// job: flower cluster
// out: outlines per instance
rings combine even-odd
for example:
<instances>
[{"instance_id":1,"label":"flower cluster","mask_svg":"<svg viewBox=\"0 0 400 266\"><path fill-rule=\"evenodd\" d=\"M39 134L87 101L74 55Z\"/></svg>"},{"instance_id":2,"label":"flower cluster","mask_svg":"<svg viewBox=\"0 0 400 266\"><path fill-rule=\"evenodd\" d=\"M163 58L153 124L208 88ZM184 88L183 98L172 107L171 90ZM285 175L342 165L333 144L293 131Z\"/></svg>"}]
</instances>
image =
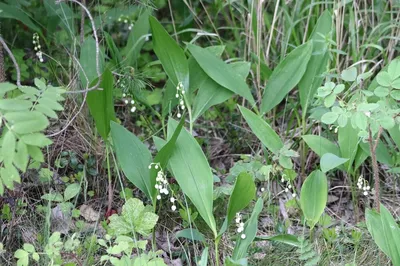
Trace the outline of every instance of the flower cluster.
<instances>
[{"instance_id":1,"label":"flower cluster","mask_svg":"<svg viewBox=\"0 0 400 266\"><path fill-rule=\"evenodd\" d=\"M129 24L128 29L131 30L132 30L132 29L134 25L133 23L128 17L124 16L120 16L118 19L118 22L123 22L125 24Z\"/></svg>"},{"instance_id":2,"label":"flower cluster","mask_svg":"<svg viewBox=\"0 0 400 266\"><path fill-rule=\"evenodd\" d=\"M159 163L151 163L148 168L151 169L154 167L154 169L158 170L157 174L155 187L158 191L159 193L157 196L157 200L161 200L162 196L161 195L163 194L168 195L169 193L168 186L168 182L166 176ZM171 210L174 211L178 208L176 207L175 203L176 199L172 196L170 197L170 201L173 205L171 206Z\"/></svg>"},{"instance_id":3,"label":"flower cluster","mask_svg":"<svg viewBox=\"0 0 400 266\"><path fill-rule=\"evenodd\" d=\"M242 221L242 217L240 213L236 213L236 217L235 222L236 222L237 230L238 233L242 233L241 236L242 239L245 239L246 237L247 236L243 233L244 229L244 223Z\"/></svg>"},{"instance_id":4,"label":"flower cluster","mask_svg":"<svg viewBox=\"0 0 400 266\"><path fill-rule=\"evenodd\" d=\"M157 199L160 200L161 198L161 194L169 195L168 186L168 182L164 173L159 163L151 163L148 168L151 169L152 169L154 165L154 169L158 170L156 179L156 183L155 187L159 192L158 196L157 194Z\"/></svg>"},{"instance_id":5,"label":"flower cluster","mask_svg":"<svg viewBox=\"0 0 400 266\"><path fill-rule=\"evenodd\" d=\"M128 105L129 103L131 106L130 112L131 111L133 114L136 110L135 101L133 99L131 95L127 95L126 93L123 93L123 98L124 104ZM130 97L130 101L129 99Z\"/></svg>"},{"instance_id":6,"label":"flower cluster","mask_svg":"<svg viewBox=\"0 0 400 266\"><path fill-rule=\"evenodd\" d=\"M358 180L357 185L359 189L363 191L363 195L366 196L368 196L371 189L371 188L368 183L368 181L364 179L362 175L358 178Z\"/></svg>"},{"instance_id":7,"label":"flower cluster","mask_svg":"<svg viewBox=\"0 0 400 266\"><path fill-rule=\"evenodd\" d=\"M34 33L33 36L33 41L32 41L34 45L34 49L36 53L37 58L38 56L39 61L43 63L44 62L43 55L42 50L41 52L41 47L39 39L39 35L36 33Z\"/></svg>"},{"instance_id":8,"label":"flower cluster","mask_svg":"<svg viewBox=\"0 0 400 266\"><path fill-rule=\"evenodd\" d=\"M287 193L289 193L291 190L292 196L294 199L297 195L292 186L293 185L291 185L289 180L285 180L284 176L282 176L281 181L282 183L286 183L284 191Z\"/></svg>"},{"instance_id":9,"label":"flower cluster","mask_svg":"<svg viewBox=\"0 0 400 266\"><path fill-rule=\"evenodd\" d=\"M179 100L179 103L177 117L180 118L181 118L181 115L180 110L184 111L183 110L185 109L184 96L185 92L184 87L182 83L183 82L179 82L176 88L176 93L175 97Z\"/></svg>"}]
</instances>

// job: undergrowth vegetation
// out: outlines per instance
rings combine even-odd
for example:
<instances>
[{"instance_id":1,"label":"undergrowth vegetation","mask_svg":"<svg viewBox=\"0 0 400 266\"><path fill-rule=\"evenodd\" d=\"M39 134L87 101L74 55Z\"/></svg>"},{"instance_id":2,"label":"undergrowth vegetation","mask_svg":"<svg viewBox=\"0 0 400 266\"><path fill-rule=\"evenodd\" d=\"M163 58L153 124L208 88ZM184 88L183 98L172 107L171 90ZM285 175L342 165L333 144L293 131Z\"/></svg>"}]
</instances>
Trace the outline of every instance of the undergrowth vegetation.
<instances>
[{"instance_id":1,"label":"undergrowth vegetation","mask_svg":"<svg viewBox=\"0 0 400 266\"><path fill-rule=\"evenodd\" d=\"M0 6L0 265L115 265L119 266L164 265L400 265L399 191L400 155L400 65L399 49L400 27L400 1L370 1L158 0L124 1L112 0L2 0Z\"/></svg>"}]
</instances>

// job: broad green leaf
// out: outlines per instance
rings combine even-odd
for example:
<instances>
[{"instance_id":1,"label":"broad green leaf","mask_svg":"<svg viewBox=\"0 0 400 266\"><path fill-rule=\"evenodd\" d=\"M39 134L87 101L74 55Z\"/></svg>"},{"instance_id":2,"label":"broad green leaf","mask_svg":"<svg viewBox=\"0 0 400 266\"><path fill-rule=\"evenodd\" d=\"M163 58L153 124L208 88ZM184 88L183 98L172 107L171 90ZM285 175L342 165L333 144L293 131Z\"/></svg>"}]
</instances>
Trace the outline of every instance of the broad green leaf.
<instances>
[{"instance_id":1,"label":"broad green leaf","mask_svg":"<svg viewBox=\"0 0 400 266\"><path fill-rule=\"evenodd\" d=\"M343 164L349 160L350 159L342 158L341 158L331 153L326 153L321 157L320 162L321 171L325 173Z\"/></svg>"},{"instance_id":2,"label":"broad green leaf","mask_svg":"<svg viewBox=\"0 0 400 266\"><path fill-rule=\"evenodd\" d=\"M350 170L357 152L357 148L359 143L359 139L358 134L359 130L353 128L351 124L349 123L344 127L340 127L338 131L338 142L340 150L340 157L349 159L344 165L345 169L348 171Z\"/></svg>"},{"instance_id":3,"label":"broad green leaf","mask_svg":"<svg viewBox=\"0 0 400 266\"><path fill-rule=\"evenodd\" d=\"M154 50L157 56L161 62L164 70L167 74L175 88L181 81L183 85L185 90L187 90L189 85L189 71L188 62L186 57L183 51L175 41L171 37L157 20L157 19L152 16L149 16L150 25L152 32L153 44Z\"/></svg>"},{"instance_id":4,"label":"broad green leaf","mask_svg":"<svg viewBox=\"0 0 400 266\"><path fill-rule=\"evenodd\" d=\"M152 157L150 152L148 149L137 137L122 126L112 121L111 124L111 134L118 162L126 177L150 199L151 199L155 189L151 184L149 166L152 161Z\"/></svg>"},{"instance_id":5,"label":"broad green leaf","mask_svg":"<svg viewBox=\"0 0 400 266\"><path fill-rule=\"evenodd\" d=\"M150 28L149 19L150 11L146 9L141 13L129 35L127 44L123 51L126 58L126 65L131 66L137 66L137 61L140 55L140 51L146 41L145 35L149 33Z\"/></svg>"},{"instance_id":6,"label":"broad green leaf","mask_svg":"<svg viewBox=\"0 0 400 266\"><path fill-rule=\"evenodd\" d=\"M15 154L16 142L16 138L13 132L9 130L5 133L5 134L3 138L2 145L1 149L4 162L5 165L11 165L13 161Z\"/></svg>"},{"instance_id":7,"label":"broad green leaf","mask_svg":"<svg viewBox=\"0 0 400 266\"><path fill-rule=\"evenodd\" d=\"M394 80L400 77L400 59L396 59L391 62L390 63L388 67L388 72L391 78L391 80Z\"/></svg>"},{"instance_id":8,"label":"broad green leaf","mask_svg":"<svg viewBox=\"0 0 400 266\"><path fill-rule=\"evenodd\" d=\"M394 127L388 130L388 131L391 137L399 150L400 148L400 131L399 127Z\"/></svg>"},{"instance_id":9,"label":"broad green leaf","mask_svg":"<svg viewBox=\"0 0 400 266\"><path fill-rule=\"evenodd\" d=\"M324 210L326 206L328 193L328 189L327 180L325 174L319 170L315 170L308 176L303 184L301 189L300 202L301 208L306 219L310 227L313 228L318 221Z\"/></svg>"},{"instance_id":10,"label":"broad green leaf","mask_svg":"<svg viewBox=\"0 0 400 266\"><path fill-rule=\"evenodd\" d=\"M0 18L6 18L15 19L21 22L25 25L31 29L36 32L41 33L41 31L39 27L34 23L32 21L30 17L26 11L22 10L19 6L13 5L9 5L4 3L0 3L0 10L3 12L0 12Z\"/></svg>"},{"instance_id":11,"label":"broad green leaf","mask_svg":"<svg viewBox=\"0 0 400 266\"><path fill-rule=\"evenodd\" d=\"M28 164L29 159L27 146L24 142L20 141L19 140L16 146L17 151L14 157L13 163L14 161L15 166L23 172L25 172Z\"/></svg>"},{"instance_id":12,"label":"broad green leaf","mask_svg":"<svg viewBox=\"0 0 400 266\"><path fill-rule=\"evenodd\" d=\"M342 71L341 76L341 78L345 81L352 82L356 80L357 76L357 68L355 67L351 67Z\"/></svg>"},{"instance_id":13,"label":"broad green leaf","mask_svg":"<svg viewBox=\"0 0 400 266\"><path fill-rule=\"evenodd\" d=\"M0 109L7 111L25 111L32 107L32 102L28 101L29 100L10 99L1 99L0 102Z\"/></svg>"},{"instance_id":14,"label":"broad green leaf","mask_svg":"<svg viewBox=\"0 0 400 266\"><path fill-rule=\"evenodd\" d=\"M25 134L37 132L41 131L47 128L49 122L45 115L40 112L36 111L32 111L28 112L20 111L22 112L7 112L4 116L12 125L13 131L19 134Z\"/></svg>"},{"instance_id":15,"label":"broad green leaf","mask_svg":"<svg viewBox=\"0 0 400 266\"><path fill-rule=\"evenodd\" d=\"M313 42L310 41L298 47L288 54L278 65L274 70L265 88L261 105L261 112L264 113L269 111L280 103L286 96L299 82L303 76L307 68L307 65L311 57L313 46Z\"/></svg>"},{"instance_id":16,"label":"broad green leaf","mask_svg":"<svg viewBox=\"0 0 400 266\"><path fill-rule=\"evenodd\" d=\"M393 217L387 209L381 204L380 207L380 213L378 213L374 210L368 209L366 211L366 222L368 230L375 242L378 246L391 260L394 265L400 265L400 229Z\"/></svg>"},{"instance_id":17,"label":"broad green leaf","mask_svg":"<svg viewBox=\"0 0 400 266\"><path fill-rule=\"evenodd\" d=\"M379 86L374 90L374 94L379 97L384 97L388 96L390 92L389 88L380 86Z\"/></svg>"},{"instance_id":18,"label":"broad green leaf","mask_svg":"<svg viewBox=\"0 0 400 266\"><path fill-rule=\"evenodd\" d=\"M24 135L20 138L20 142L21 141L28 145L40 147L45 147L52 144L52 141L43 134L41 133L34 133L32 134L28 134Z\"/></svg>"},{"instance_id":19,"label":"broad green leaf","mask_svg":"<svg viewBox=\"0 0 400 266\"><path fill-rule=\"evenodd\" d=\"M391 84L391 77L388 72L384 71L382 71L377 75L376 80L377 78L377 82L380 86L389 87Z\"/></svg>"},{"instance_id":20,"label":"broad green leaf","mask_svg":"<svg viewBox=\"0 0 400 266\"><path fill-rule=\"evenodd\" d=\"M40 90L45 91L47 88L46 84L43 80L36 78L35 77L34 82L35 86Z\"/></svg>"},{"instance_id":21,"label":"broad green leaf","mask_svg":"<svg viewBox=\"0 0 400 266\"><path fill-rule=\"evenodd\" d=\"M106 142L110 129L110 121L116 121L114 109L113 94L113 87L114 79L111 71L107 69L102 75L102 79L100 85L101 90L93 90L88 93L87 98L87 103L89 107L90 112L93 117L96 124L96 127L99 133Z\"/></svg>"},{"instance_id":22,"label":"broad green leaf","mask_svg":"<svg viewBox=\"0 0 400 266\"><path fill-rule=\"evenodd\" d=\"M354 171L358 169L361 165L369 156L360 146L358 146L356 155L354 159Z\"/></svg>"},{"instance_id":23,"label":"broad green leaf","mask_svg":"<svg viewBox=\"0 0 400 266\"><path fill-rule=\"evenodd\" d=\"M134 234L134 233L138 233L143 236L148 236L156 224L159 218L156 214L152 212L152 208L149 206L144 206L143 202L138 199L133 198L128 199L124 205L120 216L116 214L112 215L109 219L110 221L109 226L115 235L126 235L130 236Z\"/></svg>"},{"instance_id":24,"label":"broad green leaf","mask_svg":"<svg viewBox=\"0 0 400 266\"><path fill-rule=\"evenodd\" d=\"M357 105L357 111L362 112L372 111L378 108L379 108L379 104L375 103L359 103L361 104Z\"/></svg>"},{"instance_id":25,"label":"broad green leaf","mask_svg":"<svg viewBox=\"0 0 400 266\"><path fill-rule=\"evenodd\" d=\"M23 257L28 257L29 255L30 254L26 251L27 250L19 249L14 253L14 257L20 259L25 258ZM26 265L28 265L27 263Z\"/></svg>"},{"instance_id":26,"label":"broad green leaf","mask_svg":"<svg viewBox=\"0 0 400 266\"><path fill-rule=\"evenodd\" d=\"M188 61L189 65L189 77L190 82L189 93L193 93L193 92L201 87L204 82L208 79L209 79L213 80L206 74L193 56L191 56ZM219 58L220 58L225 48L226 47L221 45L219 46L210 46L203 49L205 49L209 51L214 55ZM214 82L217 84L219 83Z\"/></svg>"},{"instance_id":27,"label":"broad green leaf","mask_svg":"<svg viewBox=\"0 0 400 266\"><path fill-rule=\"evenodd\" d=\"M7 188L12 190L14 187L14 182L21 183L20 176L17 169L11 164L12 165L5 165L5 167L0 169L0 175L3 182L3 183Z\"/></svg>"},{"instance_id":28,"label":"broad green leaf","mask_svg":"<svg viewBox=\"0 0 400 266\"><path fill-rule=\"evenodd\" d=\"M246 237L243 240L239 234L238 236L235 247L233 251L232 257L234 260L238 260L247 257L247 252L249 247L253 242L256 236L258 229L258 221L259 215L261 212L263 208L263 199L259 198L256 203L253 210L251 215L247 222L245 224L245 229L243 233L244 233Z\"/></svg>"},{"instance_id":29,"label":"broad green leaf","mask_svg":"<svg viewBox=\"0 0 400 266\"><path fill-rule=\"evenodd\" d=\"M301 245L301 243L299 241L297 236L288 234L279 234L281 235L267 236L257 236L255 240L256 241L262 241L266 240L269 241L273 241L286 244L295 247L300 247Z\"/></svg>"},{"instance_id":30,"label":"broad green leaf","mask_svg":"<svg viewBox=\"0 0 400 266\"><path fill-rule=\"evenodd\" d=\"M306 135L302 136L303 139L307 144L315 153L321 157L326 153L331 153L337 156L340 156L340 151L337 145L336 145L327 139L323 137L316 135Z\"/></svg>"},{"instance_id":31,"label":"broad green leaf","mask_svg":"<svg viewBox=\"0 0 400 266\"><path fill-rule=\"evenodd\" d=\"M248 205L254 197L256 192L256 189L253 178L249 173L243 171L237 178L232 192L229 200L226 218L219 233L219 237L225 232L228 227L230 223L237 213L248 206Z\"/></svg>"},{"instance_id":32,"label":"broad green leaf","mask_svg":"<svg viewBox=\"0 0 400 266\"><path fill-rule=\"evenodd\" d=\"M232 258L228 257L226 257L224 262L224 266L248 266L248 260L247 258L243 258L238 260L233 260Z\"/></svg>"},{"instance_id":33,"label":"broad green leaf","mask_svg":"<svg viewBox=\"0 0 400 266\"><path fill-rule=\"evenodd\" d=\"M11 91L17 88L18 87L14 84L7 82L4 82L0 83L0 96L4 96L7 92Z\"/></svg>"},{"instance_id":34,"label":"broad green leaf","mask_svg":"<svg viewBox=\"0 0 400 266\"><path fill-rule=\"evenodd\" d=\"M332 31L332 16L328 9L326 9L319 18L311 36L310 39L313 43L313 48L312 55L309 61L305 72L298 85L299 87L300 102L304 113L306 113L310 102L313 98L318 88L321 84L323 80L322 73L326 71L326 67L329 59L328 44L322 36L329 36Z\"/></svg>"},{"instance_id":35,"label":"broad green leaf","mask_svg":"<svg viewBox=\"0 0 400 266\"><path fill-rule=\"evenodd\" d=\"M178 231L175 235L176 238L185 238L193 241L197 241L206 242L205 236L196 229L192 229L189 228L185 229Z\"/></svg>"},{"instance_id":36,"label":"broad green leaf","mask_svg":"<svg viewBox=\"0 0 400 266\"><path fill-rule=\"evenodd\" d=\"M326 113L321 117L321 121L325 124L332 124L338 119L339 115L338 113L332 112L328 112Z\"/></svg>"},{"instance_id":37,"label":"broad green leaf","mask_svg":"<svg viewBox=\"0 0 400 266\"><path fill-rule=\"evenodd\" d=\"M42 113L48 117L52 118L57 119L58 117L55 111L54 111L46 105L44 104L39 104L35 106L35 110L36 110Z\"/></svg>"},{"instance_id":38,"label":"broad green leaf","mask_svg":"<svg viewBox=\"0 0 400 266\"><path fill-rule=\"evenodd\" d=\"M220 58L216 57L213 53L206 49L191 44L188 45L188 49L197 62L206 74L217 83L223 87L243 97L249 101L254 106L255 102L250 90L245 81L236 73L224 62Z\"/></svg>"},{"instance_id":39,"label":"broad green leaf","mask_svg":"<svg viewBox=\"0 0 400 266\"><path fill-rule=\"evenodd\" d=\"M74 183L67 186L64 192L64 201L67 201L75 197L79 193L80 189L80 184L78 183Z\"/></svg>"},{"instance_id":40,"label":"broad green leaf","mask_svg":"<svg viewBox=\"0 0 400 266\"><path fill-rule=\"evenodd\" d=\"M178 100L175 95L176 95L176 88L170 79L168 79L163 90L162 109L162 115L164 119L178 104Z\"/></svg>"},{"instance_id":41,"label":"broad green leaf","mask_svg":"<svg viewBox=\"0 0 400 266\"><path fill-rule=\"evenodd\" d=\"M44 157L42 152L39 147L28 145L27 146L28 154L30 155L32 159L38 162L44 162Z\"/></svg>"},{"instance_id":42,"label":"broad green leaf","mask_svg":"<svg viewBox=\"0 0 400 266\"><path fill-rule=\"evenodd\" d=\"M24 250L30 253L34 253L35 252L35 248L32 244L26 243L24 243L23 248Z\"/></svg>"},{"instance_id":43,"label":"broad green leaf","mask_svg":"<svg viewBox=\"0 0 400 266\"><path fill-rule=\"evenodd\" d=\"M63 106L58 103L55 99L43 98L42 98L38 100L38 104L44 105L53 110L60 111L64 110L63 109Z\"/></svg>"},{"instance_id":44,"label":"broad green leaf","mask_svg":"<svg viewBox=\"0 0 400 266\"><path fill-rule=\"evenodd\" d=\"M200 261L196 264L199 266L208 266L208 247L204 248L204 249L202 253Z\"/></svg>"},{"instance_id":45,"label":"broad green leaf","mask_svg":"<svg viewBox=\"0 0 400 266\"><path fill-rule=\"evenodd\" d=\"M390 93L390 96L394 99L398 101L400 101L400 91L396 90L392 90Z\"/></svg>"},{"instance_id":46,"label":"broad green leaf","mask_svg":"<svg viewBox=\"0 0 400 266\"><path fill-rule=\"evenodd\" d=\"M248 109L242 106L239 106L240 111L253 132L265 147L273 153L277 153L284 146L282 141L278 135L271 127L271 126L260 117Z\"/></svg>"},{"instance_id":47,"label":"broad green leaf","mask_svg":"<svg viewBox=\"0 0 400 266\"><path fill-rule=\"evenodd\" d=\"M81 48L79 62L81 66L80 73L80 78L83 88L87 88L96 78L99 78L96 69L96 44L95 40L91 37L87 37L84 42ZM105 64L104 61L104 55L103 51L100 51L99 60L101 73L103 72L103 68Z\"/></svg>"},{"instance_id":48,"label":"broad green leaf","mask_svg":"<svg viewBox=\"0 0 400 266\"><path fill-rule=\"evenodd\" d=\"M190 199L197 209L197 210L213 232L215 237L217 234L215 220L213 214L213 176L207 160L201 148L198 143L188 131L182 130L177 140L169 161L170 168L181 189ZM168 135L170 135L174 132L178 125L177 121L170 119L168 123L168 132L172 132Z\"/></svg>"},{"instance_id":49,"label":"broad green leaf","mask_svg":"<svg viewBox=\"0 0 400 266\"><path fill-rule=\"evenodd\" d=\"M194 121L212 106L223 102L230 98L234 94L231 91L221 86L213 80L207 76L205 81L201 84L193 105L193 109L192 120ZM246 62L237 62L227 65L234 71L240 75L244 80L248 74L250 70L250 64Z\"/></svg>"},{"instance_id":50,"label":"broad green leaf","mask_svg":"<svg viewBox=\"0 0 400 266\"><path fill-rule=\"evenodd\" d=\"M379 122L384 129L388 130L394 127L395 125L395 121L393 117L391 116L386 115L382 115L377 121Z\"/></svg>"},{"instance_id":51,"label":"broad green leaf","mask_svg":"<svg viewBox=\"0 0 400 266\"><path fill-rule=\"evenodd\" d=\"M333 106L336 100L336 96L335 94L331 94L324 99L324 103L325 107L327 107L328 108Z\"/></svg>"}]
</instances>

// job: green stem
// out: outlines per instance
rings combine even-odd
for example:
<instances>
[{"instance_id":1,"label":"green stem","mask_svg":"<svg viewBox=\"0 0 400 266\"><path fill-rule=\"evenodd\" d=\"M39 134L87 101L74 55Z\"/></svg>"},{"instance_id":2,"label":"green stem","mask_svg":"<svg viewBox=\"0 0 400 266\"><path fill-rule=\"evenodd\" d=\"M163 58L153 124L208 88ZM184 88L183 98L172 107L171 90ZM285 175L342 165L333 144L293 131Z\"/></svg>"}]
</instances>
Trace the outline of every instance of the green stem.
<instances>
[{"instance_id":1,"label":"green stem","mask_svg":"<svg viewBox=\"0 0 400 266\"><path fill-rule=\"evenodd\" d=\"M216 266L219 266L219 250L218 248L220 240L220 237L217 237L215 240L215 245L214 243L215 249L215 254Z\"/></svg>"},{"instance_id":2,"label":"green stem","mask_svg":"<svg viewBox=\"0 0 400 266\"><path fill-rule=\"evenodd\" d=\"M300 145L301 143L301 153L302 151L301 160L301 180L304 181L305 179L305 166L307 153L307 149L305 143L305 142L302 138ZM304 113L302 116L302 135L304 135L307 133L306 122L306 118Z\"/></svg>"},{"instance_id":3,"label":"green stem","mask_svg":"<svg viewBox=\"0 0 400 266\"><path fill-rule=\"evenodd\" d=\"M186 94L184 97L185 99L188 112L189 118L189 131L191 135L193 132L193 123L192 112L191 107L189 103L187 97L186 99Z\"/></svg>"},{"instance_id":4,"label":"green stem","mask_svg":"<svg viewBox=\"0 0 400 266\"><path fill-rule=\"evenodd\" d=\"M108 205L107 212L110 212L112 207L113 196L112 179L111 174L111 170L109 156L109 144L107 141L106 146L106 159L107 163L108 181Z\"/></svg>"}]
</instances>

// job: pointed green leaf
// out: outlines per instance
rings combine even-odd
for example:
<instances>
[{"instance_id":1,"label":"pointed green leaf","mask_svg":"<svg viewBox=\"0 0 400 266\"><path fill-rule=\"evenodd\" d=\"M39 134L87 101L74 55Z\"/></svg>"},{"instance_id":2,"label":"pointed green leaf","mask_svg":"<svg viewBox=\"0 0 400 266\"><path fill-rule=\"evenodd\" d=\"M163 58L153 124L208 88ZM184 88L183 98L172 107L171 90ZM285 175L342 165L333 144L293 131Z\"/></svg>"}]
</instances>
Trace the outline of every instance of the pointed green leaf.
<instances>
[{"instance_id":1,"label":"pointed green leaf","mask_svg":"<svg viewBox=\"0 0 400 266\"><path fill-rule=\"evenodd\" d=\"M16 139L16 138L13 132L9 130L9 131L6 132L3 138L2 145L1 149L4 162L5 165L9 165L12 164L15 155Z\"/></svg>"},{"instance_id":2,"label":"pointed green leaf","mask_svg":"<svg viewBox=\"0 0 400 266\"><path fill-rule=\"evenodd\" d=\"M213 214L213 176L207 160L201 148L198 143L188 131L182 130L177 140L169 161L170 168L181 189L190 199L197 209L197 210L213 232L216 237L217 234L215 220ZM168 131L172 133L177 128L178 124L175 120L170 119L168 123Z\"/></svg>"},{"instance_id":3,"label":"pointed green leaf","mask_svg":"<svg viewBox=\"0 0 400 266\"><path fill-rule=\"evenodd\" d=\"M366 222L368 230L375 242L378 246L392 261L393 265L400 265L400 229L393 217L387 209L381 204L380 207L380 213L378 213L374 210L368 209L366 211Z\"/></svg>"},{"instance_id":4,"label":"pointed green leaf","mask_svg":"<svg viewBox=\"0 0 400 266\"><path fill-rule=\"evenodd\" d=\"M264 113L269 111L280 103L286 96L299 82L303 76L307 68L307 65L311 57L313 46L313 42L310 41L298 47L288 54L278 65L274 70L265 88L261 105L261 112Z\"/></svg>"},{"instance_id":5,"label":"pointed green leaf","mask_svg":"<svg viewBox=\"0 0 400 266\"><path fill-rule=\"evenodd\" d=\"M41 133L35 133L31 134L23 135L20 139L20 141L22 141L26 144L28 145L40 147L44 147L52 144L52 141L43 134Z\"/></svg>"},{"instance_id":6,"label":"pointed green leaf","mask_svg":"<svg viewBox=\"0 0 400 266\"><path fill-rule=\"evenodd\" d=\"M344 127L340 127L338 131L338 142L340 150L340 157L350 159L344 164L344 168L348 171L350 170L352 166L357 152L357 148L359 143L359 139L358 134L359 130L358 129L354 129L350 123Z\"/></svg>"},{"instance_id":7,"label":"pointed green leaf","mask_svg":"<svg viewBox=\"0 0 400 266\"><path fill-rule=\"evenodd\" d=\"M277 153L283 146L283 142L282 141L276 132L272 129L270 125L261 118L248 109L242 106L239 106L240 111L253 132L265 147L273 153Z\"/></svg>"},{"instance_id":8,"label":"pointed green leaf","mask_svg":"<svg viewBox=\"0 0 400 266\"><path fill-rule=\"evenodd\" d=\"M249 173L243 171L237 178L232 192L229 200L226 218L219 233L219 236L223 234L226 230L230 223L234 218L237 213L246 208L253 198L255 197L256 189L253 178Z\"/></svg>"},{"instance_id":9,"label":"pointed green leaf","mask_svg":"<svg viewBox=\"0 0 400 266\"><path fill-rule=\"evenodd\" d=\"M97 130L104 140L107 140L108 135L110 131L110 121L116 121L114 109L113 94L113 87L114 79L111 71L107 69L102 75L102 79L100 85L101 90L93 90L88 93L87 98L87 103L89 107L90 112L93 117L95 121Z\"/></svg>"},{"instance_id":10,"label":"pointed green leaf","mask_svg":"<svg viewBox=\"0 0 400 266\"><path fill-rule=\"evenodd\" d=\"M38 162L44 162L44 157L42 152L39 148L35 146L27 145L27 149L29 154L32 158L33 159Z\"/></svg>"},{"instance_id":11,"label":"pointed green leaf","mask_svg":"<svg viewBox=\"0 0 400 266\"><path fill-rule=\"evenodd\" d=\"M32 111L30 112L10 112L5 114L4 116L12 125L13 131L19 134L25 134L37 132L41 131L47 128L49 122L47 118L41 113L37 111Z\"/></svg>"},{"instance_id":12,"label":"pointed green leaf","mask_svg":"<svg viewBox=\"0 0 400 266\"><path fill-rule=\"evenodd\" d=\"M234 94L231 91L221 86L213 80L207 76L204 82L201 84L193 105L193 112L192 117L193 121L194 121L212 106L223 102L230 98ZM230 67L244 79L245 79L248 74L250 70L250 64L246 62L238 62L227 65Z\"/></svg>"},{"instance_id":13,"label":"pointed green leaf","mask_svg":"<svg viewBox=\"0 0 400 266\"><path fill-rule=\"evenodd\" d=\"M1 99L0 102L0 109L7 111L23 111L27 110L32 107L32 102L28 101L29 100L10 99Z\"/></svg>"},{"instance_id":14,"label":"pointed green leaf","mask_svg":"<svg viewBox=\"0 0 400 266\"><path fill-rule=\"evenodd\" d=\"M349 160L350 159L342 158L341 158L331 153L325 153L321 158L320 162L321 170L325 173L343 164Z\"/></svg>"},{"instance_id":15,"label":"pointed green leaf","mask_svg":"<svg viewBox=\"0 0 400 266\"><path fill-rule=\"evenodd\" d=\"M185 229L178 231L175 235L176 238L184 238L188 239L192 241L197 241L206 242L205 236L196 229L192 229L188 228L186 229Z\"/></svg>"},{"instance_id":16,"label":"pointed green leaf","mask_svg":"<svg viewBox=\"0 0 400 266\"><path fill-rule=\"evenodd\" d=\"M247 222L245 224L245 229L243 233L245 234L245 238L243 239L239 236L238 236L235 247L232 256L233 260L237 260L248 257L247 256L247 252L249 247L253 242L256 236L258 229L258 222L259 216L263 208L263 199L259 198L256 203L253 210L251 215Z\"/></svg>"},{"instance_id":17,"label":"pointed green leaf","mask_svg":"<svg viewBox=\"0 0 400 266\"><path fill-rule=\"evenodd\" d=\"M2 82L1 84L0 82L0 96L2 96L8 92L13 90L17 88L18 87L14 84L6 82Z\"/></svg>"},{"instance_id":18,"label":"pointed green leaf","mask_svg":"<svg viewBox=\"0 0 400 266\"><path fill-rule=\"evenodd\" d=\"M300 102L304 113L306 113L309 105L313 98L318 88L321 84L323 80L322 74L326 71L326 67L329 59L328 44L325 40L323 36L329 36L333 30L332 23L332 16L329 10L327 8L322 14L319 18L311 35L310 39L313 43L313 48L312 55L309 61L305 72L298 85L299 87Z\"/></svg>"},{"instance_id":19,"label":"pointed green leaf","mask_svg":"<svg viewBox=\"0 0 400 266\"><path fill-rule=\"evenodd\" d=\"M300 202L301 208L306 219L310 227L313 228L318 221L324 210L326 206L328 193L328 189L327 180L325 174L319 170L315 170L308 176L303 184L301 189Z\"/></svg>"},{"instance_id":20,"label":"pointed green leaf","mask_svg":"<svg viewBox=\"0 0 400 266\"><path fill-rule=\"evenodd\" d=\"M307 144L315 153L321 157L326 153L331 153L339 157L340 153L338 146L333 143L327 139L323 137L316 135L305 135L301 137L303 138L303 139Z\"/></svg>"},{"instance_id":21,"label":"pointed green leaf","mask_svg":"<svg viewBox=\"0 0 400 266\"><path fill-rule=\"evenodd\" d=\"M255 102L250 90L245 81L236 73L224 62L220 58L216 57L213 53L206 49L202 48L198 46L189 44L188 49L197 62L206 74L217 83L223 87L243 97L249 101L254 106Z\"/></svg>"},{"instance_id":22,"label":"pointed green leaf","mask_svg":"<svg viewBox=\"0 0 400 266\"><path fill-rule=\"evenodd\" d=\"M149 33L150 26L149 19L150 11L146 9L141 13L129 35L127 44L123 51L126 58L126 65L131 66L135 66L140 55L140 51L146 41L145 35Z\"/></svg>"},{"instance_id":23,"label":"pointed green leaf","mask_svg":"<svg viewBox=\"0 0 400 266\"><path fill-rule=\"evenodd\" d=\"M175 88L181 81L186 91L188 89L189 83L189 71L188 62L186 57L183 51L175 41L171 37L157 20L157 19L152 16L149 16L150 25L152 32L153 44L154 50L157 56L161 62L164 69Z\"/></svg>"},{"instance_id":24,"label":"pointed green leaf","mask_svg":"<svg viewBox=\"0 0 400 266\"><path fill-rule=\"evenodd\" d=\"M150 152L148 149L137 137L122 126L114 122L111 122L111 134L118 162L126 177L150 199L151 199L155 189L154 186L151 186L149 165L152 161L152 157Z\"/></svg>"},{"instance_id":25,"label":"pointed green leaf","mask_svg":"<svg viewBox=\"0 0 400 266\"><path fill-rule=\"evenodd\" d=\"M80 189L80 184L78 183L72 183L67 186L64 192L64 201L67 201L75 197L79 193Z\"/></svg>"},{"instance_id":26,"label":"pointed green leaf","mask_svg":"<svg viewBox=\"0 0 400 266\"><path fill-rule=\"evenodd\" d=\"M24 142L20 141L18 141L17 146L17 151L14 157L14 162L15 166L23 172L25 172L28 164L29 159L27 146Z\"/></svg>"},{"instance_id":27,"label":"pointed green leaf","mask_svg":"<svg viewBox=\"0 0 400 266\"><path fill-rule=\"evenodd\" d=\"M81 66L80 73L80 77L81 83L83 88L87 88L98 76L96 69L96 44L95 40L91 37L87 37L84 42L81 48L79 61ZM99 59L100 61L100 73L102 73L104 65L104 55L103 51L100 51Z\"/></svg>"}]
</instances>

